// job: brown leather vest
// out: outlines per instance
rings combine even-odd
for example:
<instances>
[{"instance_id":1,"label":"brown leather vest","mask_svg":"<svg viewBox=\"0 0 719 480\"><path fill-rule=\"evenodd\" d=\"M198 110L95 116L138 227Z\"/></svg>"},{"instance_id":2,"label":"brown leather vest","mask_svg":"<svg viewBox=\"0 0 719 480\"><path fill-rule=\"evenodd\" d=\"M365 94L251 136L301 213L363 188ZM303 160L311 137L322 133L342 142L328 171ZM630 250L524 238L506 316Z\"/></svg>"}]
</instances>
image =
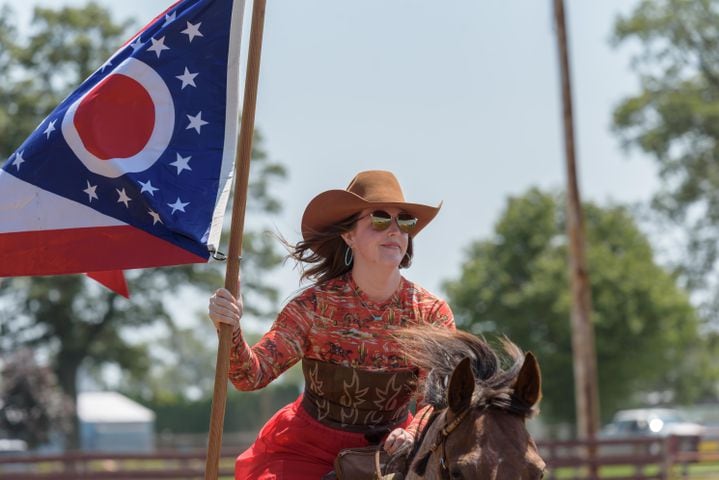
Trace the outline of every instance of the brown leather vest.
<instances>
[{"instance_id":1,"label":"brown leather vest","mask_svg":"<svg viewBox=\"0 0 719 480\"><path fill-rule=\"evenodd\" d=\"M306 411L323 424L348 431L366 433L388 431L406 420L409 409L409 403L415 391L417 383L416 371L412 369L397 370L392 372L370 371L305 358L302 362L302 366L305 379L305 389L302 404Z\"/></svg>"}]
</instances>

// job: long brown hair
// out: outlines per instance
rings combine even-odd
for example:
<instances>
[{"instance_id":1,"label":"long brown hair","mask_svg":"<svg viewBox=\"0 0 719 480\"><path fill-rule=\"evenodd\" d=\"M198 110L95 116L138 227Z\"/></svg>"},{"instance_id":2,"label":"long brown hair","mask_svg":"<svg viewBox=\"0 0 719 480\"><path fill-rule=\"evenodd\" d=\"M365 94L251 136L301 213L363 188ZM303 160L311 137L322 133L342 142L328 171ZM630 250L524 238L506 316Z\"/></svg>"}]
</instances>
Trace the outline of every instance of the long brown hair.
<instances>
[{"instance_id":1,"label":"long brown hair","mask_svg":"<svg viewBox=\"0 0 719 480\"><path fill-rule=\"evenodd\" d=\"M322 231L313 233L304 240L299 242L295 245L286 244L290 251L288 258L292 258L298 262L302 270L301 280L307 279L316 284L321 284L346 273L352 269L353 260L347 265L345 261L348 247L342 238L341 234L351 231L354 227L359 217L359 212L333 225ZM400 264L399 268L408 268L411 264L413 256L413 243L411 235L408 240L407 251Z\"/></svg>"}]
</instances>

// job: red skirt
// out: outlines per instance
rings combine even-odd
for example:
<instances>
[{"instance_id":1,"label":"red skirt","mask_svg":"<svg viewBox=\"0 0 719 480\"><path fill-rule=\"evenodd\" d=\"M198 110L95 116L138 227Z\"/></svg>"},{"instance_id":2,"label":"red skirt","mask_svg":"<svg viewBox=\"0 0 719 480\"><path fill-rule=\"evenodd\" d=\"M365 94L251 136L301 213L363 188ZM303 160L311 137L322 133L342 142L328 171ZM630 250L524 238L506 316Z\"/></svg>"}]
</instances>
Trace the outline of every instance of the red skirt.
<instances>
[{"instance_id":1,"label":"red skirt","mask_svg":"<svg viewBox=\"0 0 719 480\"><path fill-rule=\"evenodd\" d=\"M369 444L362 433L347 432L329 427L312 418L301 406L302 395L295 402L282 408L266 423L259 433L255 443L236 458L235 475L236 480L319 480L323 476L333 470L333 462L340 450L347 448L363 447ZM403 424L398 427L406 428L412 420L411 413Z\"/></svg>"}]
</instances>

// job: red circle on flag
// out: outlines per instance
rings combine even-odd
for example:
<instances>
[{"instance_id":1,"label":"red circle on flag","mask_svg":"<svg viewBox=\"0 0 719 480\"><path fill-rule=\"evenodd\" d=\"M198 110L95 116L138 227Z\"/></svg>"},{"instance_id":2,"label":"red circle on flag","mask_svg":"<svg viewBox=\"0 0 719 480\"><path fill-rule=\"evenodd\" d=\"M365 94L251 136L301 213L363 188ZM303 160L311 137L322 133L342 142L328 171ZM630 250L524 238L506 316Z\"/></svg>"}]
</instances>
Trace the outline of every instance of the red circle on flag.
<instances>
[{"instance_id":1,"label":"red circle on flag","mask_svg":"<svg viewBox=\"0 0 719 480\"><path fill-rule=\"evenodd\" d=\"M155 121L155 108L151 96L139 82L125 75L113 74L95 86L82 100L78 106L74 119L74 124L86 149L101 160L109 160L115 158L126 158L137 154L146 146L152 134Z\"/></svg>"},{"instance_id":2,"label":"red circle on flag","mask_svg":"<svg viewBox=\"0 0 719 480\"><path fill-rule=\"evenodd\" d=\"M62 133L67 144L80 161L92 172L110 178L117 178L125 174L144 171L151 167L165 151L171 141L176 121L174 102L168 87L162 77L150 66L134 58L130 57L119 64L112 73L71 103L62 119Z\"/></svg>"}]
</instances>

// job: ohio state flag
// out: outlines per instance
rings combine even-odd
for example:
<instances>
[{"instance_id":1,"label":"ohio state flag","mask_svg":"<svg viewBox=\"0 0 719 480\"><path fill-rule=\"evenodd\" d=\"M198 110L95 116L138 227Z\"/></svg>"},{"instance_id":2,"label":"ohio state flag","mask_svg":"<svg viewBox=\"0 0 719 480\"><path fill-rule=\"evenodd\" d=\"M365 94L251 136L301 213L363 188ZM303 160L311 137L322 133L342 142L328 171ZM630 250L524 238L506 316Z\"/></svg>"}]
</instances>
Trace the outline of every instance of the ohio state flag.
<instances>
[{"instance_id":1,"label":"ohio state flag","mask_svg":"<svg viewBox=\"0 0 719 480\"><path fill-rule=\"evenodd\" d=\"M55 109L5 162L0 173L0 276L39 275L95 272L201 262L206 262L219 240L232 175L237 138L239 94L239 53L244 0L182 0L170 7L133 37Z\"/></svg>"}]
</instances>

